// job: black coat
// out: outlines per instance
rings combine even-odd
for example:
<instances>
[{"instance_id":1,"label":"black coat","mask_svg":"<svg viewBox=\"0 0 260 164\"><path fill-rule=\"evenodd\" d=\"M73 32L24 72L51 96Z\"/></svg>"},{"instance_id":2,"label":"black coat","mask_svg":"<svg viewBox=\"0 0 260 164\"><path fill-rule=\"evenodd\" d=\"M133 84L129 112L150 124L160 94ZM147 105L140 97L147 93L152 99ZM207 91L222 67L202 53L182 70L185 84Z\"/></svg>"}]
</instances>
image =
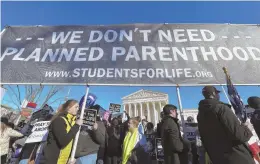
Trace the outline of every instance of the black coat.
<instances>
[{"instance_id":1,"label":"black coat","mask_svg":"<svg viewBox=\"0 0 260 164\"><path fill-rule=\"evenodd\" d=\"M186 143L181 136L180 129L178 123L178 119L168 116L166 116L163 120L162 122L161 131L162 144L164 152L164 163L167 164L187 164L188 162L188 152L190 147L187 141Z\"/></svg>"},{"instance_id":2,"label":"black coat","mask_svg":"<svg viewBox=\"0 0 260 164\"><path fill-rule=\"evenodd\" d=\"M81 133L80 133L77 145L76 153L75 154L75 158L77 158L91 154L97 153L99 149L100 145L104 145L105 137L105 130L103 124L103 122L97 121L98 127L98 129L96 130L82 129Z\"/></svg>"},{"instance_id":3,"label":"black coat","mask_svg":"<svg viewBox=\"0 0 260 164\"><path fill-rule=\"evenodd\" d=\"M151 164L152 162L152 161L148 153L146 152L145 151L143 147L142 146L138 146L132 150L131 155L128 160L127 163L128 164Z\"/></svg>"},{"instance_id":4,"label":"black coat","mask_svg":"<svg viewBox=\"0 0 260 164\"><path fill-rule=\"evenodd\" d=\"M76 134L78 131L80 126L77 124L75 124L73 125L68 133L66 131L66 127L67 127L66 123L62 117L68 118L66 113L59 116L54 120L52 122L49 127L49 132L47 140L47 143L43 151L42 157L40 161L40 164L56 164L58 160L60 154L60 150L67 146L76 135Z\"/></svg>"},{"instance_id":5,"label":"black coat","mask_svg":"<svg viewBox=\"0 0 260 164\"><path fill-rule=\"evenodd\" d=\"M107 130L107 137L106 154L107 156L111 157L115 156L120 157L122 154L121 146L120 135L120 126L116 126L118 127L108 127Z\"/></svg>"},{"instance_id":6,"label":"black coat","mask_svg":"<svg viewBox=\"0 0 260 164\"><path fill-rule=\"evenodd\" d=\"M256 133L257 133L259 140L260 138L260 109L256 109L251 118L251 123L252 123Z\"/></svg>"},{"instance_id":7,"label":"black coat","mask_svg":"<svg viewBox=\"0 0 260 164\"><path fill-rule=\"evenodd\" d=\"M255 164L252 157L251 152L246 144L252 136L252 132L246 127L240 124L240 123L235 115L232 111L229 105L223 103L217 100L213 99L207 99L200 101L199 105L198 122L198 127L202 142L213 164Z\"/></svg>"}]
</instances>

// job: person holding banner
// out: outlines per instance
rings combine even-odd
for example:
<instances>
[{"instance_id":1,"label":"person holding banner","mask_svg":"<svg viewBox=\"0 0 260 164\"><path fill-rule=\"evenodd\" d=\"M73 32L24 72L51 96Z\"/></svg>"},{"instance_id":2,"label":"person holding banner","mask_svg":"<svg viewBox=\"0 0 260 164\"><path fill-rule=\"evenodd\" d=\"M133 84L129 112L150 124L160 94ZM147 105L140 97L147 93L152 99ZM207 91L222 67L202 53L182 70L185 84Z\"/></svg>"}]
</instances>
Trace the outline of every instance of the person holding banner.
<instances>
[{"instance_id":1,"label":"person holding banner","mask_svg":"<svg viewBox=\"0 0 260 164\"><path fill-rule=\"evenodd\" d=\"M231 109L231 106L220 101L220 92L215 87L211 86L207 86L203 88L202 93L205 99L200 101L199 106L199 112L197 117L198 121L198 127L202 142L203 145L208 153L209 157L213 164L255 164L249 148L246 144L253 135L246 125L240 123L238 119Z\"/></svg>"},{"instance_id":2,"label":"person holding banner","mask_svg":"<svg viewBox=\"0 0 260 164\"><path fill-rule=\"evenodd\" d=\"M65 104L64 103L58 112L51 120L51 122L49 128L49 135L48 133L47 143L43 151L43 155L41 160L40 161L41 164L65 164L68 162L69 158L72 148L73 143L73 139L78 131L83 122L81 119L76 121L76 117L79 106L78 102L75 100L68 100Z\"/></svg>"},{"instance_id":3,"label":"person holding banner","mask_svg":"<svg viewBox=\"0 0 260 164\"><path fill-rule=\"evenodd\" d=\"M13 128L8 127L8 119L5 117L1 117L1 129L0 146L1 163L1 164L5 164L6 162L9 149L10 138L13 137L21 137L24 135L20 133L19 132L12 129Z\"/></svg>"}]
</instances>

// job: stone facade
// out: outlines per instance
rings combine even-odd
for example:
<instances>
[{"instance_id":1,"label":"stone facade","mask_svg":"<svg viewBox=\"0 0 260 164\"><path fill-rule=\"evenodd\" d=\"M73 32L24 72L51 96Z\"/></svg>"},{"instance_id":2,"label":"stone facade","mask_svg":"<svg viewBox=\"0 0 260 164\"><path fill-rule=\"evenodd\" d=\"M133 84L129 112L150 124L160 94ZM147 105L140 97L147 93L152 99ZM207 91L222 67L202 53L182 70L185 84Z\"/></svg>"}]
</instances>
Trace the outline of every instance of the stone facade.
<instances>
[{"instance_id":1,"label":"stone facade","mask_svg":"<svg viewBox=\"0 0 260 164\"><path fill-rule=\"evenodd\" d=\"M143 117L145 116L149 122L151 122L156 126L157 124L160 120L160 113L165 105L169 103L169 98L168 94L163 93L159 92L155 92L147 90L142 89L129 95L122 98L123 102L123 109L131 116L129 117L134 117L138 116ZM183 114L186 121L187 117L191 116L193 117L195 121L197 121L196 116L197 118L197 109L184 109L184 110ZM179 120L180 118L180 113L179 115ZM174 104L177 105L178 107L178 104Z\"/></svg>"}]
</instances>

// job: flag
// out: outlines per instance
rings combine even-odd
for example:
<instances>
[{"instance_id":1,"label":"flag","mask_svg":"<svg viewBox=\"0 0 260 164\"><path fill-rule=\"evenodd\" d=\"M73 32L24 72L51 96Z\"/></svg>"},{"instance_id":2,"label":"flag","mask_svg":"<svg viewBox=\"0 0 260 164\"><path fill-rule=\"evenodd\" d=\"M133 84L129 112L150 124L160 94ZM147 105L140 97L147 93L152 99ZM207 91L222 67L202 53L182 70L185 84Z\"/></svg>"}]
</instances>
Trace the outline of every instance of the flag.
<instances>
[{"instance_id":1,"label":"flag","mask_svg":"<svg viewBox=\"0 0 260 164\"><path fill-rule=\"evenodd\" d=\"M229 99L233 108L235 112L235 113L241 122L245 123L247 119L246 108L243 103L242 100L239 95L235 87L232 83L231 79L227 72L225 68L223 68L226 75L227 85L228 92L229 98Z\"/></svg>"},{"instance_id":2,"label":"flag","mask_svg":"<svg viewBox=\"0 0 260 164\"><path fill-rule=\"evenodd\" d=\"M95 94L89 93L87 99L86 105L85 108L88 108L94 105L96 100L97 100L97 96L93 95ZM84 99L85 96L84 95L81 99L79 104L80 108L82 107Z\"/></svg>"},{"instance_id":3,"label":"flag","mask_svg":"<svg viewBox=\"0 0 260 164\"><path fill-rule=\"evenodd\" d=\"M32 108L35 109L37 105L37 104L32 102L28 102L26 107Z\"/></svg>"}]
</instances>

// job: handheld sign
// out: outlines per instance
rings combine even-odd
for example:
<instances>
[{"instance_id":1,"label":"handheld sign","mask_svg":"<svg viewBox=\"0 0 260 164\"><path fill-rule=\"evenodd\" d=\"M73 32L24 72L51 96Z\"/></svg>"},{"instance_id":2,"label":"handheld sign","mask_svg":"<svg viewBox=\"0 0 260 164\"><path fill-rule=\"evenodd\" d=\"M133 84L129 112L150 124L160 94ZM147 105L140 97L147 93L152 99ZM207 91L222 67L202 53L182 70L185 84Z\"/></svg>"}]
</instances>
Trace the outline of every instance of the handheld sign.
<instances>
[{"instance_id":1,"label":"handheld sign","mask_svg":"<svg viewBox=\"0 0 260 164\"><path fill-rule=\"evenodd\" d=\"M155 138L156 138L154 134L146 134L147 146L147 151L148 153L152 159L153 160L155 160L156 157L154 156L156 156L155 153L156 155L155 150Z\"/></svg>"},{"instance_id":2,"label":"handheld sign","mask_svg":"<svg viewBox=\"0 0 260 164\"><path fill-rule=\"evenodd\" d=\"M109 110L108 112L107 110L105 113L104 111L103 120L104 120L108 121L110 114Z\"/></svg>"},{"instance_id":3,"label":"handheld sign","mask_svg":"<svg viewBox=\"0 0 260 164\"><path fill-rule=\"evenodd\" d=\"M41 122L36 122L33 127L32 130L32 132L27 139L25 143L32 143L46 141L48 134L48 127L50 123L50 121L39 121Z\"/></svg>"},{"instance_id":4,"label":"handheld sign","mask_svg":"<svg viewBox=\"0 0 260 164\"><path fill-rule=\"evenodd\" d=\"M88 127L88 129L92 129L92 128L96 121L97 111L98 110L92 109L86 109L84 113L83 123L83 127L84 126Z\"/></svg>"},{"instance_id":5,"label":"handheld sign","mask_svg":"<svg viewBox=\"0 0 260 164\"><path fill-rule=\"evenodd\" d=\"M197 123L187 123L185 124L186 132L185 130L184 135L185 139L189 140L191 142L195 142L196 140L196 133L194 133L198 130Z\"/></svg>"},{"instance_id":6,"label":"handheld sign","mask_svg":"<svg viewBox=\"0 0 260 164\"><path fill-rule=\"evenodd\" d=\"M164 155L163 148L161 142L161 138L157 138L155 139L156 153L156 157L157 161L164 161Z\"/></svg>"},{"instance_id":7,"label":"handheld sign","mask_svg":"<svg viewBox=\"0 0 260 164\"><path fill-rule=\"evenodd\" d=\"M121 106L120 104L116 104L110 103L109 110L109 111L116 112L120 112Z\"/></svg>"}]
</instances>

